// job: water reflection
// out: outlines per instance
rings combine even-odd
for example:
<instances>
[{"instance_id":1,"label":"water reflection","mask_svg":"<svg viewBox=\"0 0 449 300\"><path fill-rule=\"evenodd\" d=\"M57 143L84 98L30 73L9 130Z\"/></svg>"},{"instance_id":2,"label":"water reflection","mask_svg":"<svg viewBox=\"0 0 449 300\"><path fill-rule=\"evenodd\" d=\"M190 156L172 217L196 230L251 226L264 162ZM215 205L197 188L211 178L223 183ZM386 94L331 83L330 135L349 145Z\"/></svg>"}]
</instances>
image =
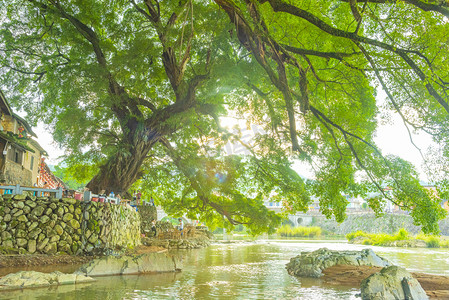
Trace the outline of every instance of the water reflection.
<instances>
[{"instance_id":1,"label":"water reflection","mask_svg":"<svg viewBox=\"0 0 449 300\"><path fill-rule=\"evenodd\" d=\"M290 258L297 255L302 251L309 251L324 247L337 250L359 250L368 247L333 241L293 241L271 240L247 244L218 244L205 249L180 251L176 253L182 257L184 264L184 271L176 273L99 277L95 283L87 285L67 286L0 293L0 299L173 299L324 299L361 299L354 296L360 291L356 288L336 286L324 283L319 279L295 278L287 274L285 267ZM386 248L371 247L378 253L399 265L404 266L413 271L441 274L448 272L447 250Z\"/></svg>"}]
</instances>

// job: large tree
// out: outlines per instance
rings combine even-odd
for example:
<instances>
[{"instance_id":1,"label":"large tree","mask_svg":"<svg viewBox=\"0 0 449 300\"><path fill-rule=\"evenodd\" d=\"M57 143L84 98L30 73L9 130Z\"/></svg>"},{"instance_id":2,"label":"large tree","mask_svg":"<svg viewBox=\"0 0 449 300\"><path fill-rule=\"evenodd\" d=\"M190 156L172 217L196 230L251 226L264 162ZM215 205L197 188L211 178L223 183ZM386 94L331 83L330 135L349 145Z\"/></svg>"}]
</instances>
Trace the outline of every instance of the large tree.
<instances>
[{"instance_id":1,"label":"large tree","mask_svg":"<svg viewBox=\"0 0 449 300\"><path fill-rule=\"evenodd\" d=\"M87 172L87 164L96 173L88 185L94 192L103 189L124 193L140 177L139 184L155 192L169 212L188 212L218 223L223 215L233 224L245 223L256 232L273 228L281 219L261 205L267 197L281 199L292 210L306 210L312 194L319 197L322 213L344 220L347 201L342 193L358 194L377 189L381 194L386 186L393 188L393 198L386 194L371 200L369 204L379 214L386 197L410 213L425 232L438 232L437 221L444 216L438 198L422 189L413 166L397 157L383 156L373 141L379 110L375 97L378 86L386 92L388 103L384 108L398 113L409 131L422 130L430 134L441 146L442 155L434 156L440 168L432 174L446 174L448 136L447 123L449 108L447 91L449 87L447 38L449 9L446 1L347 1L221 0L209 1L183 0L179 1L135 0L95 1L15 0L1 4L0 79L14 105L26 110L35 121L42 120L52 126L55 139L68 149L67 161L79 175ZM241 136L220 126L220 116L232 114L263 127L264 132L249 143L242 141ZM313 164L316 171L315 180L307 184L290 168L293 158ZM249 154L244 156L224 155L223 150L228 141L244 146ZM444 192L445 182L441 181L439 187Z\"/></svg>"}]
</instances>

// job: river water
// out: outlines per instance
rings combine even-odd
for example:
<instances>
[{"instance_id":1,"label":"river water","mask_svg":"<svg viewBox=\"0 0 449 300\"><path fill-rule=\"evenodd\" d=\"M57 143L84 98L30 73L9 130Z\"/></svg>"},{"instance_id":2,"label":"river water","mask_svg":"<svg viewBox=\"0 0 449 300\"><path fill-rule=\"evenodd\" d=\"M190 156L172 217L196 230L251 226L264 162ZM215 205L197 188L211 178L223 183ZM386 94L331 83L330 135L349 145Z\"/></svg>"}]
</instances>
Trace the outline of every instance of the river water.
<instances>
[{"instance_id":1,"label":"river water","mask_svg":"<svg viewBox=\"0 0 449 300\"><path fill-rule=\"evenodd\" d=\"M266 240L247 243L216 244L204 249L179 251L175 253L182 256L184 267L182 272L176 273L99 277L96 282L89 284L63 286L47 288L29 289L0 293L0 299L71 299L75 300L86 299L318 299L361 299L355 296L361 291L355 288L325 284L319 279L294 278L286 272L285 265L291 257L298 255L301 251L311 251L324 247L335 250L359 250L370 247L378 254L388 259L397 265L405 267L410 271L428 273L449 276L449 249L417 249L378 247L354 245L341 241ZM60 271L69 272L66 267Z\"/></svg>"}]
</instances>

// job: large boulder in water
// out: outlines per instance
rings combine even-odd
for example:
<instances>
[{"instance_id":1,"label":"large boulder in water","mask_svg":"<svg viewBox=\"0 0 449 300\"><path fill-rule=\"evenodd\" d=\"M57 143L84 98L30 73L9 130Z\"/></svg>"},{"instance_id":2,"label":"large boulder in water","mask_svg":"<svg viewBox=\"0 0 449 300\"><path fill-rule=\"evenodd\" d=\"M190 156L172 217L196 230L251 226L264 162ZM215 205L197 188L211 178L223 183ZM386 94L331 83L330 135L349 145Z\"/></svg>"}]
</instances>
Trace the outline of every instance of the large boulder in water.
<instances>
[{"instance_id":1,"label":"large boulder in water","mask_svg":"<svg viewBox=\"0 0 449 300\"><path fill-rule=\"evenodd\" d=\"M318 278L322 276L322 271L325 269L335 265L353 265L357 266L362 265L380 267L384 267L393 265L389 261L377 255L370 249L366 249L359 251L340 251L330 250L326 248L322 248L312 252L303 252L290 260L286 267L289 274L292 275L304 277L311 277Z\"/></svg>"},{"instance_id":2,"label":"large boulder in water","mask_svg":"<svg viewBox=\"0 0 449 300\"><path fill-rule=\"evenodd\" d=\"M417 300L428 299L427 295L417 280L405 269L397 266L390 266L384 268L379 272L372 275L362 281L361 286L361 295L363 300L382 300L386 299L397 300L401 300L405 299L412 300Z\"/></svg>"}]
</instances>

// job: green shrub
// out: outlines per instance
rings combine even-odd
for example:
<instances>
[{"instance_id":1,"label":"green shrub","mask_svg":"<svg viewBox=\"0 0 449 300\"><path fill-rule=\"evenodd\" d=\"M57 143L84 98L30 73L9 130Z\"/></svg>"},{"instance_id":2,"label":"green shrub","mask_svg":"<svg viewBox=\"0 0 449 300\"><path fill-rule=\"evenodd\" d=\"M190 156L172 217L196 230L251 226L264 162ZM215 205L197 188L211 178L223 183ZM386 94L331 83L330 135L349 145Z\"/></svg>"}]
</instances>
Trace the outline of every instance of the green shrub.
<instances>
[{"instance_id":1,"label":"green shrub","mask_svg":"<svg viewBox=\"0 0 449 300\"><path fill-rule=\"evenodd\" d=\"M362 245L372 245L372 243L370 239L365 239L362 241Z\"/></svg>"},{"instance_id":2,"label":"green shrub","mask_svg":"<svg viewBox=\"0 0 449 300\"><path fill-rule=\"evenodd\" d=\"M314 237L321 236L322 231L320 227L305 227L307 226L292 227L288 225L285 225L278 228L276 233L282 237Z\"/></svg>"},{"instance_id":3,"label":"green shrub","mask_svg":"<svg viewBox=\"0 0 449 300\"><path fill-rule=\"evenodd\" d=\"M360 231L355 232L347 234L346 238L350 241L358 237L366 237L360 242L364 245L387 246L391 246L394 242L401 241L406 241L397 244L404 246L410 246L414 244L410 241L418 239L425 241L428 248L449 248L449 241L441 238L437 236L420 234L414 237L412 237L408 231L402 228L395 234L391 235L383 233L377 234L371 234Z\"/></svg>"},{"instance_id":4,"label":"green shrub","mask_svg":"<svg viewBox=\"0 0 449 300\"><path fill-rule=\"evenodd\" d=\"M440 247L443 248L449 248L449 240L440 239Z\"/></svg>"},{"instance_id":5,"label":"green shrub","mask_svg":"<svg viewBox=\"0 0 449 300\"><path fill-rule=\"evenodd\" d=\"M434 236L428 236L430 237L426 240L426 244L428 248L440 248L440 239L438 237Z\"/></svg>"},{"instance_id":6,"label":"green shrub","mask_svg":"<svg viewBox=\"0 0 449 300\"><path fill-rule=\"evenodd\" d=\"M391 235L382 233L378 234L370 234L362 231L358 231L354 233L350 233L345 236L350 241L358 237L365 237L361 244L367 245L386 246L390 245L396 241L406 240L410 239L410 234L406 230L402 228L395 235Z\"/></svg>"},{"instance_id":7,"label":"green shrub","mask_svg":"<svg viewBox=\"0 0 449 300\"><path fill-rule=\"evenodd\" d=\"M367 237L368 235L368 234L360 230L352 233L348 233L346 236L346 239L347 237L348 241L350 241L358 237Z\"/></svg>"},{"instance_id":8,"label":"green shrub","mask_svg":"<svg viewBox=\"0 0 449 300\"><path fill-rule=\"evenodd\" d=\"M402 228L396 233L395 237L394 235L395 240L406 240L410 239L410 235L408 231L406 229Z\"/></svg>"}]
</instances>

